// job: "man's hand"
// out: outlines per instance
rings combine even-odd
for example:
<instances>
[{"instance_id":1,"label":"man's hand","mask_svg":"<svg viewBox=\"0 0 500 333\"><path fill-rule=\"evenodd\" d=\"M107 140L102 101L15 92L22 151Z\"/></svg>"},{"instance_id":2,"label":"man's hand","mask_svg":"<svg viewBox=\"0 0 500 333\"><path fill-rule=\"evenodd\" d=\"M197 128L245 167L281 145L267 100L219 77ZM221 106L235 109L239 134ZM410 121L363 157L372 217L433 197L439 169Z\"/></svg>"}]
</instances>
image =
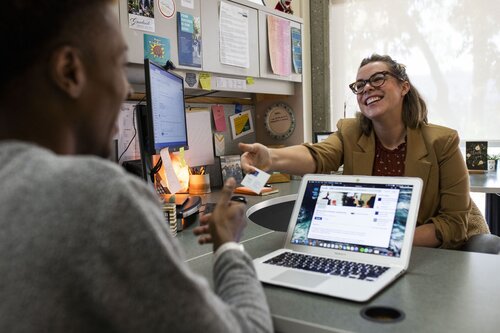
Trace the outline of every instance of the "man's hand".
<instances>
[{"instance_id":1,"label":"man's hand","mask_svg":"<svg viewBox=\"0 0 500 333\"><path fill-rule=\"evenodd\" d=\"M231 201L230 199L236 184L234 178L229 178L226 182L216 207L212 214L203 215L200 219L200 226L196 227L193 231L195 235L199 236L198 241L201 244L213 243L214 252L223 244L231 241L238 242L246 225L245 215L244 217L245 207L243 203Z\"/></svg>"}]
</instances>

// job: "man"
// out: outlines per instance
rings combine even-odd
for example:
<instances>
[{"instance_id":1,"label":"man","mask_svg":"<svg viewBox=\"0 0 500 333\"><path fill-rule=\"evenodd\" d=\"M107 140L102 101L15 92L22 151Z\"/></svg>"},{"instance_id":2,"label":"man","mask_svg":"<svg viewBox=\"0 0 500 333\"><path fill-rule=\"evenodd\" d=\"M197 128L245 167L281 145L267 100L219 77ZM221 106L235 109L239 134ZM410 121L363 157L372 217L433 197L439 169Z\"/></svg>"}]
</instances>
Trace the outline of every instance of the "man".
<instances>
[{"instance_id":1,"label":"man","mask_svg":"<svg viewBox=\"0 0 500 333\"><path fill-rule=\"evenodd\" d=\"M215 294L201 277L195 276L184 262L177 242L170 237L155 194L138 179L128 175L117 165L92 155L107 157L119 108L130 89L125 76L126 47L113 12L114 1L90 0L21 0L10 3L7 17L1 21L2 31L10 31L5 41L11 51L0 53L0 59L4 68L0 82L0 313L0 332L201 332L272 332L272 324L262 288L256 277L250 257L236 245L244 226L243 204L230 203L234 181L228 181L214 213L202 218L202 225L196 228L200 243L213 243L215 253L214 268Z\"/></svg>"}]
</instances>

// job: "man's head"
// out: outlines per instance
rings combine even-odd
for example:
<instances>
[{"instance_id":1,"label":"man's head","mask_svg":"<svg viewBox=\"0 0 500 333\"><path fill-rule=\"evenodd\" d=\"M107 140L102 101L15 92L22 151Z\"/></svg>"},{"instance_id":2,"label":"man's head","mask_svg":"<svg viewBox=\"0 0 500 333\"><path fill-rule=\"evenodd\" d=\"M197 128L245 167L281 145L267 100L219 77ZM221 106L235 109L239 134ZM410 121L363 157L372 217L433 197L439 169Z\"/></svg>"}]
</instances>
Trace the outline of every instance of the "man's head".
<instances>
[{"instance_id":1,"label":"man's head","mask_svg":"<svg viewBox=\"0 0 500 333\"><path fill-rule=\"evenodd\" d=\"M107 157L119 107L130 89L125 76L126 56L126 46L119 30L118 19L113 12L114 0L18 0L10 2L5 19L0 20L1 31L9 31L4 42L11 51L0 53L0 61L5 67L0 85L0 118L5 125L0 125L0 138L32 141L62 154L94 154Z\"/></svg>"}]
</instances>

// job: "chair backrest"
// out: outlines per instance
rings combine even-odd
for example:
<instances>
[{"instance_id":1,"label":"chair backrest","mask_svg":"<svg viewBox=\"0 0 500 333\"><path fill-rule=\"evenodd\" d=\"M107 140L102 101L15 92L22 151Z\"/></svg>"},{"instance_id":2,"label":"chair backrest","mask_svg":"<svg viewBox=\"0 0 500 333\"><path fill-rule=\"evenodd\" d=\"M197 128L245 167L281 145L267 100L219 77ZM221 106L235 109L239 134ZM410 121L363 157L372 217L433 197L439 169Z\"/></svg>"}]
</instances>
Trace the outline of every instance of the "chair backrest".
<instances>
[{"instance_id":1,"label":"chair backrest","mask_svg":"<svg viewBox=\"0 0 500 333\"><path fill-rule=\"evenodd\" d=\"M462 248L463 251L474 252L486 253L493 254L500 254L500 237L496 235L488 234L478 234L469 238L468 240Z\"/></svg>"}]
</instances>

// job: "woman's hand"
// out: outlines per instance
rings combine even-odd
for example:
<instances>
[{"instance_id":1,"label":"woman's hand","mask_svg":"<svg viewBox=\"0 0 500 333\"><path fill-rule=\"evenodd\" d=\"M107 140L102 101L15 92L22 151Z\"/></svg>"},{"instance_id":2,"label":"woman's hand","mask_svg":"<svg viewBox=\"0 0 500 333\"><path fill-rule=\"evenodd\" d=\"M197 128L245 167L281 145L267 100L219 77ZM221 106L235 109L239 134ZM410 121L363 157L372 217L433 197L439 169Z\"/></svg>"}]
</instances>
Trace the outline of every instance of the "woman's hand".
<instances>
[{"instance_id":1,"label":"woman's hand","mask_svg":"<svg viewBox=\"0 0 500 333\"><path fill-rule=\"evenodd\" d=\"M241 164L242 170L246 173L250 173L254 172L256 168L260 169L264 171L269 171L272 167L272 162L271 158L270 149L263 145L258 143L251 144L239 143L240 150L244 152L241 157Z\"/></svg>"}]
</instances>

